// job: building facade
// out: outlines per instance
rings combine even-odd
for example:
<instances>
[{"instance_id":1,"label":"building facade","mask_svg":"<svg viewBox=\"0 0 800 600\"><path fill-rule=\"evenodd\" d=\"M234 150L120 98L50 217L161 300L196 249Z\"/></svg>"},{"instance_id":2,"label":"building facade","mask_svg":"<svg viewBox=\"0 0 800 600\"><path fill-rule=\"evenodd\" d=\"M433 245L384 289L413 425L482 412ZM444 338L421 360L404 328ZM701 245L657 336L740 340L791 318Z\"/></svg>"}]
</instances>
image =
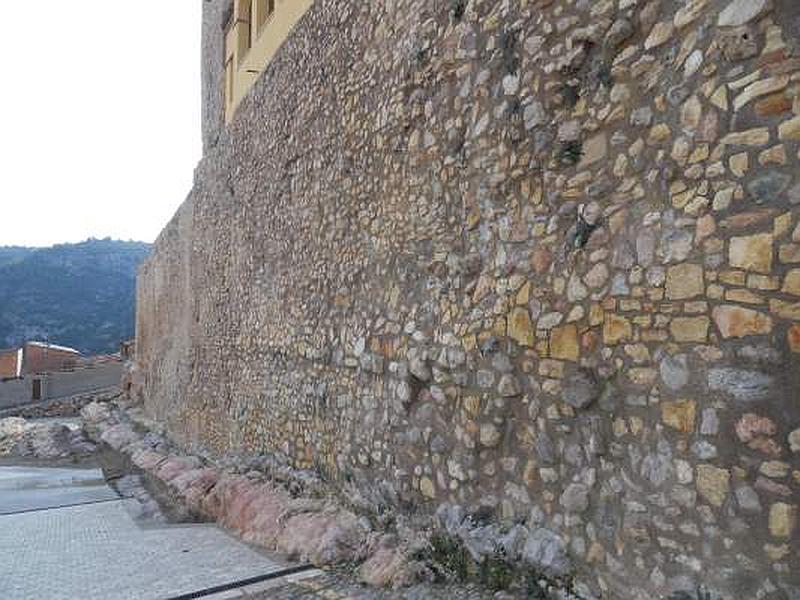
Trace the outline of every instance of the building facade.
<instances>
[{"instance_id":1,"label":"building facade","mask_svg":"<svg viewBox=\"0 0 800 600\"><path fill-rule=\"evenodd\" d=\"M229 124L242 100L255 83L296 24L312 4L314 0L235 0L229 7L230 16L224 27L225 40L224 73L225 122Z\"/></svg>"},{"instance_id":2,"label":"building facade","mask_svg":"<svg viewBox=\"0 0 800 600\"><path fill-rule=\"evenodd\" d=\"M22 373L22 349L12 349L0 351L0 379L14 379L20 377Z\"/></svg>"},{"instance_id":3,"label":"building facade","mask_svg":"<svg viewBox=\"0 0 800 600\"><path fill-rule=\"evenodd\" d=\"M22 350L22 363L21 374L26 375L53 372L66 371L74 369L81 357L81 352L75 349L43 342L27 342Z\"/></svg>"}]
</instances>

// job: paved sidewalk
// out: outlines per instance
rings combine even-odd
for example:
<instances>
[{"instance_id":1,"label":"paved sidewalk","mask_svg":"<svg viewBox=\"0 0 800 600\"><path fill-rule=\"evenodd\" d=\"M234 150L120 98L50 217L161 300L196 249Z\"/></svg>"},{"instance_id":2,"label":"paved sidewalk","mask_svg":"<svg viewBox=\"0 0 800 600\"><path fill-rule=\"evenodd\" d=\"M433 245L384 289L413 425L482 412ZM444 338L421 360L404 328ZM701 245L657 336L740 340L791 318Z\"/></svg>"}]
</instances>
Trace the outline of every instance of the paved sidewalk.
<instances>
[{"instance_id":1,"label":"paved sidewalk","mask_svg":"<svg viewBox=\"0 0 800 600\"><path fill-rule=\"evenodd\" d=\"M84 470L72 473L63 469L47 474L38 470L0 468L0 501L24 511L0 516L0 588L3 600L163 600L283 570L286 565L232 538L214 525L176 525L143 527L130 516L135 513L136 500L103 498L75 506L40 509L43 496L52 495L51 506L73 498L69 490L81 489L106 497L109 489L95 480L95 485L86 482L93 474ZM44 482L41 488L24 487L32 481ZM23 509L26 492L31 503ZM11 494L14 501L3 500Z\"/></svg>"},{"instance_id":2,"label":"paved sidewalk","mask_svg":"<svg viewBox=\"0 0 800 600\"><path fill-rule=\"evenodd\" d=\"M139 519L140 507L136 500L121 498L107 486L99 469L0 467L0 599L5 600L169 600L222 587L226 590L195 596L210 600L453 600L489 600L493 595L474 586L422 586L394 592L367 588L314 568L287 575L285 569L295 567L243 544L214 525L164 525Z\"/></svg>"},{"instance_id":3,"label":"paved sidewalk","mask_svg":"<svg viewBox=\"0 0 800 600\"><path fill-rule=\"evenodd\" d=\"M0 467L0 515L25 511L59 507L69 505L108 500L119 499L118 495L105 484L102 472L98 469L15 467Z\"/></svg>"}]
</instances>

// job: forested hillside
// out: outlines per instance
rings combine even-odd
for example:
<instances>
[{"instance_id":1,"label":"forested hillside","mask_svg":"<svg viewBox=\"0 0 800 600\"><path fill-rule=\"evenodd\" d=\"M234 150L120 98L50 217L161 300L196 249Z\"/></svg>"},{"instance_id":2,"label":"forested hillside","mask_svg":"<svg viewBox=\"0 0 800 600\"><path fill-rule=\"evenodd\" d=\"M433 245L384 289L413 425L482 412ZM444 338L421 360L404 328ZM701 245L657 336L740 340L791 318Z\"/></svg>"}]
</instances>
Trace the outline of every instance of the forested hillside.
<instances>
[{"instance_id":1,"label":"forested hillside","mask_svg":"<svg viewBox=\"0 0 800 600\"><path fill-rule=\"evenodd\" d=\"M150 251L150 245L146 243L91 239L78 244L65 244L43 249L14 247L0 247L0 347L14 347L28 340L48 340L53 343L70 346L90 354L116 351L120 341L132 337L134 332L134 305L136 268Z\"/></svg>"}]
</instances>

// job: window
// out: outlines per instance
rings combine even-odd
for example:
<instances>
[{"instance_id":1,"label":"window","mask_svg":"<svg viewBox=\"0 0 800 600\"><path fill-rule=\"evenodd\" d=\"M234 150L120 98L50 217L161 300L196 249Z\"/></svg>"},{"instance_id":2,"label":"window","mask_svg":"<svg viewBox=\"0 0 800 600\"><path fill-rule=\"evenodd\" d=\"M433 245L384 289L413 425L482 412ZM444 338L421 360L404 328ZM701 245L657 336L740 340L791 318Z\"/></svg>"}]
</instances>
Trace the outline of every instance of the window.
<instances>
[{"instance_id":1,"label":"window","mask_svg":"<svg viewBox=\"0 0 800 600\"><path fill-rule=\"evenodd\" d=\"M253 38L251 34L252 12L254 0L238 0L237 11L235 15L235 22L238 56L240 63L251 47Z\"/></svg>"},{"instance_id":2,"label":"window","mask_svg":"<svg viewBox=\"0 0 800 600\"><path fill-rule=\"evenodd\" d=\"M224 78L219 85L224 86L225 116L226 123L230 122L239 104L264 70L298 21L314 3L313 0L232 0L230 18L225 28L224 76L220 72L220 78Z\"/></svg>"},{"instance_id":3,"label":"window","mask_svg":"<svg viewBox=\"0 0 800 600\"><path fill-rule=\"evenodd\" d=\"M226 108L230 110L232 108L234 96L234 72L233 61L232 57L227 60L225 67L225 102Z\"/></svg>"},{"instance_id":4,"label":"window","mask_svg":"<svg viewBox=\"0 0 800 600\"><path fill-rule=\"evenodd\" d=\"M262 32L265 25L274 13L275 11L275 0L255 0L253 8L254 8L252 34L253 40Z\"/></svg>"}]
</instances>

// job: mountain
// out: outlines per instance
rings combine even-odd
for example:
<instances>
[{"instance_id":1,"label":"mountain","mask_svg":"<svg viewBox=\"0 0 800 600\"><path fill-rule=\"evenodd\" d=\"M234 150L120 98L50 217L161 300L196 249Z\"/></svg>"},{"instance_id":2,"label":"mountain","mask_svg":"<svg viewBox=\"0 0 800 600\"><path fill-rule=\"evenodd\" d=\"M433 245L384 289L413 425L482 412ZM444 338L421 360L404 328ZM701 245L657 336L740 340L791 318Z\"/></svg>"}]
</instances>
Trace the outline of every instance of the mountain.
<instances>
[{"instance_id":1,"label":"mountain","mask_svg":"<svg viewBox=\"0 0 800 600\"><path fill-rule=\"evenodd\" d=\"M8 247L0 247L0 267L10 264L13 264L19 262L37 250L34 248L29 248L23 247L12 246Z\"/></svg>"},{"instance_id":2,"label":"mountain","mask_svg":"<svg viewBox=\"0 0 800 600\"><path fill-rule=\"evenodd\" d=\"M76 348L87 354L117 352L120 341L134 337L134 313L135 279L137 267L150 252L151 246L145 243L116 241L109 239L90 239L82 243L57 245L49 248L0 247L0 347L16 347L28 340L46 340L52 343Z\"/></svg>"}]
</instances>

